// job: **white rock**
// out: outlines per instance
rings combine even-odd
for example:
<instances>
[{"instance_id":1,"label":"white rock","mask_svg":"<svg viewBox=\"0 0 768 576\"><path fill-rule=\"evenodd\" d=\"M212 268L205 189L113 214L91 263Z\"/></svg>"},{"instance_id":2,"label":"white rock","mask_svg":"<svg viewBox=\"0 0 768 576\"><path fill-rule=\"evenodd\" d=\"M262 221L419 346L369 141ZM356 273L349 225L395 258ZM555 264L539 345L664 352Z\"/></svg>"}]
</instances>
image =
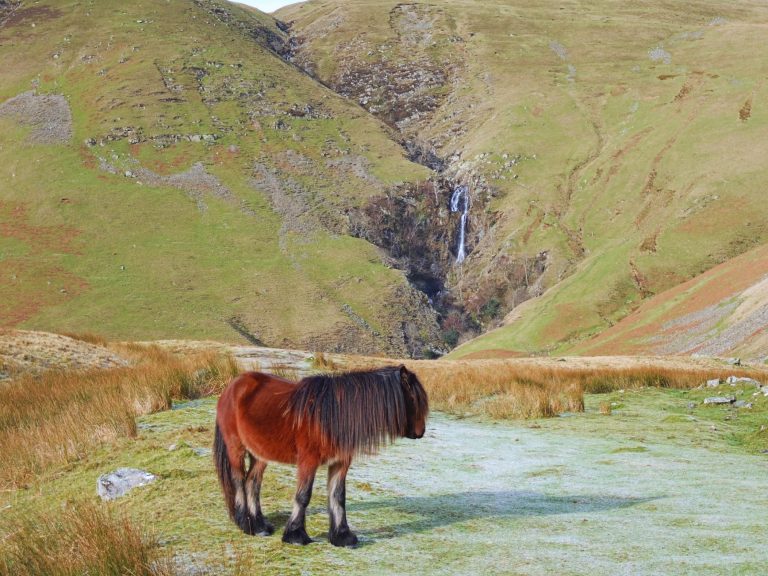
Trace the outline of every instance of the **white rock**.
<instances>
[{"instance_id":1,"label":"white rock","mask_svg":"<svg viewBox=\"0 0 768 576\"><path fill-rule=\"evenodd\" d=\"M113 472L99 476L97 483L97 494L104 500L114 500L124 495L135 487L144 486L157 480L157 476L145 471L133 468L120 468Z\"/></svg>"},{"instance_id":2,"label":"white rock","mask_svg":"<svg viewBox=\"0 0 768 576\"><path fill-rule=\"evenodd\" d=\"M703 404L730 404L736 401L734 397L709 397L704 400Z\"/></svg>"}]
</instances>

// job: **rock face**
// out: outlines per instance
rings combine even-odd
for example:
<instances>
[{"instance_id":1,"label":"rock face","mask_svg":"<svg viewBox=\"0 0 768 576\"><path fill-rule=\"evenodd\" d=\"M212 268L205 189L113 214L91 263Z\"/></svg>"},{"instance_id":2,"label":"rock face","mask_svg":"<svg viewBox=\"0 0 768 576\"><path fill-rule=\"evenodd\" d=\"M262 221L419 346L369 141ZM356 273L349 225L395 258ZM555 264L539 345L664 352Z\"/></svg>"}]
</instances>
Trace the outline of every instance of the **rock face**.
<instances>
[{"instance_id":1,"label":"rock face","mask_svg":"<svg viewBox=\"0 0 768 576\"><path fill-rule=\"evenodd\" d=\"M157 476L143 470L131 468L120 468L113 472L99 476L97 483L97 492L101 499L107 501L113 500L121 497L134 488L147 485L157 480Z\"/></svg>"},{"instance_id":2,"label":"rock face","mask_svg":"<svg viewBox=\"0 0 768 576\"><path fill-rule=\"evenodd\" d=\"M363 33L337 45L332 59L338 64L333 74L322 79L326 84L339 94L354 101L403 134L413 135L428 121L448 95L447 87L459 78L464 40L447 32L449 27L442 10L438 6L402 3L393 7L388 15L390 38L374 40ZM343 22L331 19L326 28L313 27L291 38L288 58L311 75L316 76L319 65L311 45Z\"/></svg>"}]
</instances>

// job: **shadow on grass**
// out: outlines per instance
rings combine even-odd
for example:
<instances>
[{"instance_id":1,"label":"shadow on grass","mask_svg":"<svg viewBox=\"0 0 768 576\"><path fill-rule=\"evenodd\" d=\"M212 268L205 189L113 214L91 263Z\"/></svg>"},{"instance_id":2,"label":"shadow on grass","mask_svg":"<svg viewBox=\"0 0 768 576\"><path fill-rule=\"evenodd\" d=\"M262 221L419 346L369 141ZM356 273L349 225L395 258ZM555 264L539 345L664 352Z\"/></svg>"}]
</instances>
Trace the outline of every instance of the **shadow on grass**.
<instances>
[{"instance_id":1,"label":"shadow on grass","mask_svg":"<svg viewBox=\"0 0 768 576\"><path fill-rule=\"evenodd\" d=\"M410 496L359 502L350 502L348 510L353 523L356 512L382 510L384 518L389 514L406 515L409 519L371 530L360 530L361 535L369 537L373 540L391 538L408 534L419 533L457 523L480 519L526 517L568 514L584 514L630 507L657 499L656 497L638 498L611 496L579 495L555 496L526 491L478 491L425 496Z\"/></svg>"}]
</instances>

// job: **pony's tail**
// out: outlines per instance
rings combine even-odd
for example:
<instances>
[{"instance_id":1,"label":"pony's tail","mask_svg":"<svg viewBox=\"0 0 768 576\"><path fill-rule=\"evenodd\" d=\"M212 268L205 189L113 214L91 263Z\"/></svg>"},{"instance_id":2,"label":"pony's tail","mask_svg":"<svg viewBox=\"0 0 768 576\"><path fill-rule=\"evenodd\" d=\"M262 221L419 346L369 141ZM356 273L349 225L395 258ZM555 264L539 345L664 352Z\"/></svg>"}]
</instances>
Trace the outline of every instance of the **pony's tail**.
<instances>
[{"instance_id":1,"label":"pony's tail","mask_svg":"<svg viewBox=\"0 0 768 576\"><path fill-rule=\"evenodd\" d=\"M219 426L217 421L215 429L215 437L213 447L213 455L219 480L227 507L231 519L235 520L235 488L233 480L231 464L228 456L227 447L225 443Z\"/></svg>"}]
</instances>

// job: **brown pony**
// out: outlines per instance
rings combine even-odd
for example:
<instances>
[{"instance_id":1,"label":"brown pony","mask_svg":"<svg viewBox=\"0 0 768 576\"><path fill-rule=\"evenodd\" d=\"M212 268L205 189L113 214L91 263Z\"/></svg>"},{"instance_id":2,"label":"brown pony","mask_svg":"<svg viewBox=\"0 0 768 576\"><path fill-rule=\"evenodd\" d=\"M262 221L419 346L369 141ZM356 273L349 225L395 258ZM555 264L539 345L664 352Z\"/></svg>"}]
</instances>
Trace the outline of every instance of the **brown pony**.
<instances>
[{"instance_id":1,"label":"brown pony","mask_svg":"<svg viewBox=\"0 0 768 576\"><path fill-rule=\"evenodd\" d=\"M275 529L264 517L260 504L260 489L267 462L297 464L297 488L292 512L281 539L285 542L304 545L311 542L305 528L305 512L310 500L316 471L319 466L328 464L328 508L330 520L329 541L336 546L354 546L358 540L347 524L345 505L345 479L353 457L358 453L372 454L381 446L399 437L415 439L423 437L428 410L427 394L415 374L400 366L368 371L306 377L297 383L259 372L249 372L236 377L223 392L218 402L214 447L214 459L230 517L247 534L270 535Z\"/></svg>"}]
</instances>

